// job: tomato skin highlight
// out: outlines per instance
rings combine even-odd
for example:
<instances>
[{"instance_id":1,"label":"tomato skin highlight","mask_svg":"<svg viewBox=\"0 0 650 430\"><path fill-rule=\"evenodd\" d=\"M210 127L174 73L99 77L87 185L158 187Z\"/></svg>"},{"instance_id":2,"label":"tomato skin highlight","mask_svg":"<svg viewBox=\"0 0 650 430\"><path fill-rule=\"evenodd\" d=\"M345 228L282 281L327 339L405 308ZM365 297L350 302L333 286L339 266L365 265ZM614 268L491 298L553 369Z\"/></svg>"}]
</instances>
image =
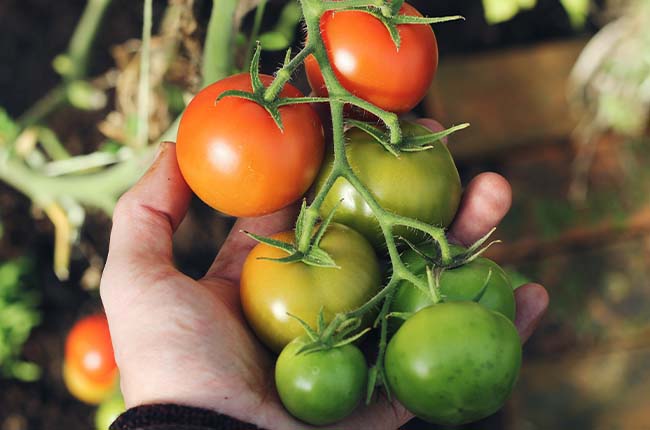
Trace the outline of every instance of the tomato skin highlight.
<instances>
[{"instance_id":1,"label":"tomato skin highlight","mask_svg":"<svg viewBox=\"0 0 650 430\"><path fill-rule=\"evenodd\" d=\"M508 276L502 268L492 260L481 257L465 265L452 269L445 270L440 277L440 291L446 301L469 301L474 299L480 292L489 273L491 273L485 292L478 303L493 311L501 313L510 320L514 322L516 307L512 285ZM423 308L433 304L429 295L425 294L407 281L401 281L391 305L391 312L410 312L414 313ZM407 250L401 255L405 265L422 279L426 281L426 261L412 250ZM432 254L434 244L428 243L418 248L426 254ZM457 255L465 250L461 247L452 245L452 255Z\"/></svg>"},{"instance_id":2,"label":"tomato skin highlight","mask_svg":"<svg viewBox=\"0 0 650 430\"><path fill-rule=\"evenodd\" d=\"M307 104L290 105L279 108L284 128L282 132L265 109L253 101L235 97L226 97L216 102L219 95L228 90L252 91L249 73L232 76L217 82L200 91L192 100L182 115L177 138L177 158L182 175L195 194L211 207L229 215L241 217L259 216L279 210L300 198L310 186L321 164L324 150L324 136L321 121L312 107ZM302 97L300 91L287 83L281 93L281 97ZM266 86L272 82L273 76L260 75L262 81Z\"/></svg>"},{"instance_id":3,"label":"tomato skin highlight","mask_svg":"<svg viewBox=\"0 0 650 430\"><path fill-rule=\"evenodd\" d=\"M275 352L279 352L293 339L305 333L303 327L287 313L297 316L309 324L312 328L316 328L317 315L322 307L326 321L330 321L336 313L350 311L362 305L378 292L381 285L381 275L378 260L370 244L357 232L347 227L332 223L319 244L335 261L339 268L325 268L310 266L301 262L283 263L259 259L259 257L280 258L288 255L283 251L261 243L252 250L245 260L240 283L240 292L243 310L247 320L260 340ZM294 240L294 232L288 231L270 236L289 243ZM369 324L373 317L372 311L364 318L364 323Z\"/></svg>"},{"instance_id":4,"label":"tomato skin highlight","mask_svg":"<svg viewBox=\"0 0 650 430\"><path fill-rule=\"evenodd\" d=\"M442 227L448 226L454 218L460 202L462 189L459 175L452 157L446 146L440 142L434 143L433 148L418 152L401 152L398 158L388 152L368 134L354 127L346 132L346 154L352 170L367 187L382 207L391 212ZM321 216L326 216L338 204L333 220L339 223L347 225L360 232L379 250L385 249L384 237L374 214L363 198L346 179L338 177L320 209ZM314 185L314 193L320 192L333 166L333 153L328 153ZM418 136L432 133L422 125L403 121L401 126L405 136ZM394 236L401 236L415 242L425 239L425 234L399 226L393 229Z\"/></svg>"},{"instance_id":5,"label":"tomato skin highlight","mask_svg":"<svg viewBox=\"0 0 650 430\"><path fill-rule=\"evenodd\" d=\"M276 363L275 376L277 390L284 406L292 415L312 425L326 425L334 423L348 416L357 406L365 393L368 375L367 365L364 356L356 346L349 344L337 348L309 353L296 354L308 341L307 337L298 337L283 349Z\"/></svg>"},{"instance_id":6,"label":"tomato skin highlight","mask_svg":"<svg viewBox=\"0 0 650 430\"><path fill-rule=\"evenodd\" d=\"M434 77L438 63L438 49L434 33L430 25L398 24L401 41L399 51L383 23L369 14L358 11L328 11L322 16L320 26L321 32L332 68L341 85L353 94L385 110L397 113L406 113L418 104L425 95ZM310 85L318 96L327 96L327 90L315 56L311 55L305 60L305 67ZM400 15L423 16L412 6L405 2L400 11Z\"/></svg>"},{"instance_id":7,"label":"tomato skin highlight","mask_svg":"<svg viewBox=\"0 0 650 430\"><path fill-rule=\"evenodd\" d=\"M385 358L385 369L389 385L394 396L408 409L420 418L435 424L455 426L479 420L497 411L504 403L510 394L516 381L520 367L522 350L519 337L513 323L502 315L473 302L449 302L426 307L407 320L392 338L387 346Z\"/></svg>"},{"instance_id":8,"label":"tomato skin highlight","mask_svg":"<svg viewBox=\"0 0 650 430\"><path fill-rule=\"evenodd\" d=\"M65 360L70 368L84 376L89 382L99 386L110 384L115 380L118 371L114 356L107 319L102 313L85 317L76 322L66 338L65 349Z\"/></svg>"}]
</instances>

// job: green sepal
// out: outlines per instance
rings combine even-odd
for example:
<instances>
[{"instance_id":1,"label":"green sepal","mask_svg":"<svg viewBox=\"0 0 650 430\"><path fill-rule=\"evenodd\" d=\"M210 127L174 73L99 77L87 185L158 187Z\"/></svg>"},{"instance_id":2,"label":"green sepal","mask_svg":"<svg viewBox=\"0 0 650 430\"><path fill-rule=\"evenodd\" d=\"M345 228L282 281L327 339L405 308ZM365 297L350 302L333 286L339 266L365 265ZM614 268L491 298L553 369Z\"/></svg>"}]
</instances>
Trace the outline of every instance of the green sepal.
<instances>
[{"instance_id":1,"label":"green sepal","mask_svg":"<svg viewBox=\"0 0 650 430\"><path fill-rule=\"evenodd\" d=\"M327 229L330 225L337 210L342 201L341 198L334 206L328 214L322 221L317 231L314 236L312 241L313 247L319 247L321 241Z\"/></svg>"},{"instance_id":2,"label":"green sepal","mask_svg":"<svg viewBox=\"0 0 650 430\"><path fill-rule=\"evenodd\" d=\"M452 21L461 20L466 20L463 16L458 15L454 16L436 17L424 17L405 15L396 15L391 18L392 22L397 25L404 24L434 24Z\"/></svg>"},{"instance_id":3,"label":"green sepal","mask_svg":"<svg viewBox=\"0 0 650 430\"><path fill-rule=\"evenodd\" d=\"M273 261L278 263L282 263L286 264L291 263L304 261L305 256L304 255L304 254L298 251L295 251L294 253L286 257L279 258L263 257L259 257L256 259L260 260Z\"/></svg>"},{"instance_id":4,"label":"green sepal","mask_svg":"<svg viewBox=\"0 0 650 430\"><path fill-rule=\"evenodd\" d=\"M282 133L283 131L284 133L284 129L280 113L278 106L274 104L272 105L264 104L266 103L261 103L261 104L271 116L273 119L275 123Z\"/></svg>"},{"instance_id":5,"label":"green sepal","mask_svg":"<svg viewBox=\"0 0 650 430\"><path fill-rule=\"evenodd\" d=\"M404 2L404 0L395 0L390 3L390 5L391 11L393 16L397 16Z\"/></svg>"},{"instance_id":6,"label":"green sepal","mask_svg":"<svg viewBox=\"0 0 650 430\"><path fill-rule=\"evenodd\" d=\"M387 133L380 129L365 122L357 120L351 119L347 119L346 122L349 126L355 127L367 133L379 143L381 144L384 149L396 157L400 156L397 148L393 145L387 142Z\"/></svg>"},{"instance_id":7,"label":"green sepal","mask_svg":"<svg viewBox=\"0 0 650 430\"><path fill-rule=\"evenodd\" d=\"M303 328L308 336L312 341L316 341L319 337L318 333L314 330L303 320L299 317L288 312L287 313L288 316L295 319ZM299 355L301 352L305 347L302 347L298 352ZM322 307L321 309L321 315L322 313ZM319 316L320 318L320 313ZM307 346L309 345L304 345Z\"/></svg>"},{"instance_id":8,"label":"green sepal","mask_svg":"<svg viewBox=\"0 0 650 430\"><path fill-rule=\"evenodd\" d=\"M227 90L220 94L215 100L215 104L221 100L227 97L236 97L246 99L259 104L259 98L252 93L240 90Z\"/></svg>"},{"instance_id":9,"label":"green sepal","mask_svg":"<svg viewBox=\"0 0 650 430\"><path fill-rule=\"evenodd\" d=\"M291 47L289 47L286 52L282 68L286 68L288 65L291 59L292 50Z\"/></svg>"},{"instance_id":10,"label":"green sepal","mask_svg":"<svg viewBox=\"0 0 650 430\"><path fill-rule=\"evenodd\" d=\"M287 105L297 104L318 103L324 103L332 101L327 97L289 97L285 98L280 98L275 102L275 106L279 107Z\"/></svg>"},{"instance_id":11,"label":"green sepal","mask_svg":"<svg viewBox=\"0 0 650 430\"><path fill-rule=\"evenodd\" d=\"M303 233L304 226L307 207L307 201L304 197L301 204L301 208L297 217L294 231L295 239L295 243L298 244Z\"/></svg>"},{"instance_id":12,"label":"green sepal","mask_svg":"<svg viewBox=\"0 0 650 430\"><path fill-rule=\"evenodd\" d=\"M264 94L265 88L261 80L259 72L259 67L261 52L261 44L257 40L255 50L251 61L250 70L251 81L253 93L259 96Z\"/></svg>"},{"instance_id":13,"label":"green sepal","mask_svg":"<svg viewBox=\"0 0 650 430\"><path fill-rule=\"evenodd\" d=\"M452 258L451 262L444 267L451 269L467 264L477 259L493 245L502 242L499 240L495 240L483 246L496 229L496 227L491 229L488 233L479 239L464 252Z\"/></svg>"},{"instance_id":14,"label":"green sepal","mask_svg":"<svg viewBox=\"0 0 650 430\"><path fill-rule=\"evenodd\" d=\"M282 250L286 252L292 256L296 251L295 247L292 244L275 239L270 238L259 235L243 230L240 231L256 241Z\"/></svg>"},{"instance_id":15,"label":"green sepal","mask_svg":"<svg viewBox=\"0 0 650 430\"><path fill-rule=\"evenodd\" d=\"M473 301L477 303L481 300L485 293L492 275L492 270L490 269L486 278L483 285L480 290L475 296L472 300Z\"/></svg>"},{"instance_id":16,"label":"green sepal","mask_svg":"<svg viewBox=\"0 0 650 430\"><path fill-rule=\"evenodd\" d=\"M303 255L301 261L306 264L317 267L330 268L340 268L333 259L327 252L320 248L313 245L306 255Z\"/></svg>"},{"instance_id":17,"label":"green sepal","mask_svg":"<svg viewBox=\"0 0 650 430\"><path fill-rule=\"evenodd\" d=\"M441 266L442 259L439 244L435 241L428 241L434 245L434 250L436 253L436 255L429 255L425 253L409 240L406 238L401 236L397 238L402 241L412 250L420 257L429 263L435 266Z\"/></svg>"},{"instance_id":18,"label":"green sepal","mask_svg":"<svg viewBox=\"0 0 650 430\"><path fill-rule=\"evenodd\" d=\"M334 348L341 347L357 341L358 340L371 330L370 328L365 328L365 329L354 335L346 338L336 343L332 346Z\"/></svg>"},{"instance_id":19,"label":"green sepal","mask_svg":"<svg viewBox=\"0 0 650 430\"><path fill-rule=\"evenodd\" d=\"M399 150L406 152L414 152L426 150L433 148L433 143L439 142L445 137L449 136L455 132L469 127L469 123L463 123L438 132L428 134L419 136L411 136L403 137L401 144L399 146Z\"/></svg>"},{"instance_id":20,"label":"green sepal","mask_svg":"<svg viewBox=\"0 0 650 430\"><path fill-rule=\"evenodd\" d=\"M415 314L412 312L390 312L384 317L387 318L397 318L401 319L405 321L412 317Z\"/></svg>"},{"instance_id":21,"label":"green sepal","mask_svg":"<svg viewBox=\"0 0 650 430\"><path fill-rule=\"evenodd\" d=\"M432 268L431 266L426 266L427 283L429 287L429 292L431 296L432 300L434 304L438 303L443 302L443 295L441 294L440 283L440 278L444 269L439 267Z\"/></svg>"}]
</instances>

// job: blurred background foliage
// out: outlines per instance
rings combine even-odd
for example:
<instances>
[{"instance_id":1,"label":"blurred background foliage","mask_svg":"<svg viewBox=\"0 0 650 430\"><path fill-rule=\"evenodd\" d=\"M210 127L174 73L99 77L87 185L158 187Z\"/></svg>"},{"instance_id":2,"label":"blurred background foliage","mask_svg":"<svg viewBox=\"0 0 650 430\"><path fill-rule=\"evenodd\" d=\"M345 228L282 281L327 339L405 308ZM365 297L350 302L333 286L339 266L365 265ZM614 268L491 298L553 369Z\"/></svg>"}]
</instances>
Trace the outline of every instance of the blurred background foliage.
<instances>
[{"instance_id":1,"label":"blurred background foliage","mask_svg":"<svg viewBox=\"0 0 650 430\"><path fill-rule=\"evenodd\" d=\"M491 256L509 267L516 284L532 279L544 283L550 291L552 306L541 328L526 347L526 362L517 390L505 410L471 429L649 429L650 415L642 406L650 391L650 147L647 131L650 113L650 0L413 0L426 16L465 15L466 21L435 26L442 60L434 86L415 114L433 116L447 125L468 121L473 125L449 143L465 183L479 171L496 170L512 181L514 206L497 233L505 243L491 250ZM2 0L0 10L0 430L51 428L86 429L91 426L93 409L70 398L61 380L62 340L75 319L101 308L97 289L107 249L111 210L117 199L146 169L160 139L174 139L174 123L193 93L212 79L247 67L254 39L263 42L262 70L270 74L281 63L286 47L300 45L303 35L297 2L284 0L153 0L153 31L143 57L143 2L127 0L74 0L58 4L55 19L48 0ZM178 264L188 274L199 277L208 266L233 222L195 201L176 237L175 253ZM296 76L297 87L308 90L303 74ZM431 428L414 422L406 429ZM140 108L147 99L149 112Z\"/></svg>"}]
</instances>

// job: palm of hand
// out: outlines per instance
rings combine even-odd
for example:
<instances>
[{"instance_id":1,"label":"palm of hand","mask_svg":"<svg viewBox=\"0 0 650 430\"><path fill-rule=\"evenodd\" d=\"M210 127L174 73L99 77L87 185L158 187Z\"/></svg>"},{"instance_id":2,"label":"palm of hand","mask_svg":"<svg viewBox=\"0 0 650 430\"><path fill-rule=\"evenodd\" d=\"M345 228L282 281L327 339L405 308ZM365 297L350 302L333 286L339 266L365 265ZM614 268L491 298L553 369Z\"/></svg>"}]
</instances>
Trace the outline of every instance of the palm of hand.
<instances>
[{"instance_id":1,"label":"palm of hand","mask_svg":"<svg viewBox=\"0 0 650 430\"><path fill-rule=\"evenodd\" d=\"M150 403L175 403L208 408L264 428L305 429L305 425L293 419L283 408L273 386L273 359L248 328L241 312L238 287L241 268L244 259L254 242L238 232L242 229L268 234L290 228L295 213L291 208L259 219L240 219L205 277L198 282L178 272L173 265L171 251L171 236L185 214L191 194L178 171L173 145L166 144L152 167L139 184L122 198L115 213L109 256L102 280L101 293L109 321L126 404L130 407ZM500 221L510 205L509 188L503 179L492 173L476 178L466 191L464 203L450 234L459 242L471 242ZM369 407L361 408L336 428L396 429L412 416L397 402L391 403L382 397ZM518 308L517 325L524 340L529 336L547 304L546 292L540 287L532 284L519 289L517 295Z\"/></svg>"}]
</instances>

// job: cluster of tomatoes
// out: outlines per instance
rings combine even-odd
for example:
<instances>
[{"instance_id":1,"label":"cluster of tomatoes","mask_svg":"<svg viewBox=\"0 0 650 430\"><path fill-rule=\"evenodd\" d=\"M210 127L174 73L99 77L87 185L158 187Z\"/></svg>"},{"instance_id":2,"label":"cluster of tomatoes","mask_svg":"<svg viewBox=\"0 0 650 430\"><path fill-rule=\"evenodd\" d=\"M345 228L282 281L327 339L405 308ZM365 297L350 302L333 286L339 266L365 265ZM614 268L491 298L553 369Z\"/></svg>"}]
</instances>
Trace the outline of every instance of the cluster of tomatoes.
<instances>
[{"instance_id":1,"label":"cluster of tomatoes","mask_svg":"<svg viewBox=\"0 0 650 430\"><path fill-rule=\"evenodd\" d=\"M99 405L95 415L95 425L97 430L108 430L109 425L125 410L124 402L119 391L119 375L114 356L107 319L104 314L94 314L82 318L76 322L66 338L63 371L64 382L70 393L78 399L88 404Z\"/></svg>"},{"instance_id":2,"label":"cluster of tomatoes","mask_svg":"<svg viewBox=\"0 0 650 430\"><path fill-rule=\"evenodd\" d=\"M189 104L180 123L177 141L178 162L183 176L194 192L214 209L233 216L257 216L274 212L311 193L316 196L323 187L330 189L318 208L323 219L333 212L333 221L318 240L318 248L334 260L336 268L309 264L298 259L286 262L287 250L282 244L297 246L294 231L281 232L257 245L246 259L241 277L241 302L246 319L261 342L278 354L275 372L276 388L287 411L309 424L324 425L343 419L357 408L372 380L364 354L353 342L323 334L334 316L359 308L381 291L385 274L385 237L375 214L358 188L342 177L329 184L335 164L333 150L326 145L321 120L310 104L289 104L278 107L282 128L263 105L244 97L218 97L228 91L254 93L255 83L247 73L228 77L202 90ZM521 360L520 341L513 323L515 307L512 285L503 270L489 259L475 258L447 268L436 278L435 293L442 301L405 280L396 288L390 311L406 320L392 319L380 379L388 391L417 416L439 424L454 425L476 420L495 412L503 404L515 383ZM434 77L438 59L436 39L430 25L398 24L401 45L398 50L385 25L376 16L359 10L328 11L320 19L320 31L330 64L341 86L357 97L391 113L409 112L423 97ZM446 228L455 216L460 201L461 185L456 166L445 144L437 142L425 150L392 154L363 129L349 128L345 135L345 155L351 169L380 205L389 212ZM402 259L408 269L422 279L432 281L427 270L439 249L430 241L403 253ZM316 95L328 96L318 59L310 55L305 62L309 81ZM428 135L431 131L417 123L401 122L402 135L407 138ZM422 233L396 226L391 233L417 243L426 239ZM372 325L379 309L372 310L357 321L357 332ZM295 87L286 83L279 97L303 97ZM399 14L421 16L418 11L404 2ZM452 256L467 255L466 249L452 246ZM261 83L267 87L275 78L261 74Z\"/></svg>"}]
</instances>

